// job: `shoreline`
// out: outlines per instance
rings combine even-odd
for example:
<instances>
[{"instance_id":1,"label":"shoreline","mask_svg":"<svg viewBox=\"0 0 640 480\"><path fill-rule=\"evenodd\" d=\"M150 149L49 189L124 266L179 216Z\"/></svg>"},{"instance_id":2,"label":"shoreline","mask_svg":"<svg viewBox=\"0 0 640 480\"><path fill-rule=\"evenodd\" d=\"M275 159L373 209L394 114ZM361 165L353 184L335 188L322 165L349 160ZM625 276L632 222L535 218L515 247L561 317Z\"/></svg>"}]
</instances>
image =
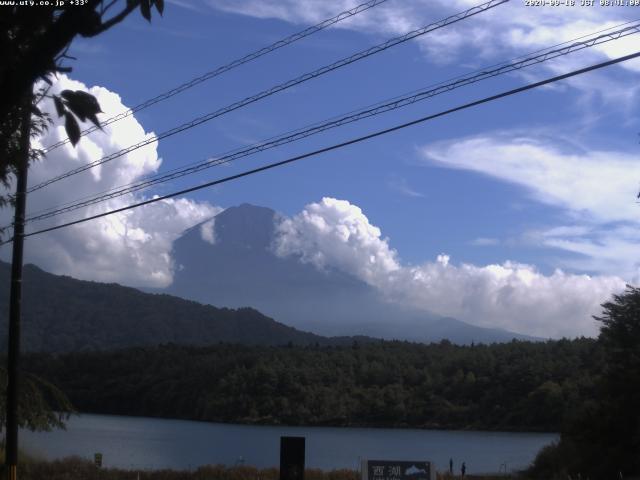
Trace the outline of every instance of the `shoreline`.
<instances>
[{"instance_id":1,"label":"shoreline","mask_svg":"<svg viewBox=\"0 0 640 480\"><path fill-rule=\"evenodd\" d=\"M265 468L279 465L277 447L282 436L304 436L307 440L307 467L325 469L358 469L358 458L421 459L427 459L434 462L437 468L443 468L451 456L460 461L465 460L472 469L470 473L497 474L505 461L514 471L527 467L541 448L557 441L557 434L500 432L484 431L353 428L231 424L111 415L80 414L71 418L66 431L58 430L47 433L22 432L21 436L23 449L37 458L55 460L77 455L90 460L96 452L104 454L104 466L123 468L186 469L209 464L235 465L241 457L245 464ZM154 445L146 445L150 431L153 435ZM478 447L482 450L482 454L475 453Z\"/></svg>"},{"instance_id":2,"label":"shoreline","mask_svg":"<svg viewBox=\"0 0 640 480\"><path fill-rule=\"evenodd\" d=\"M231 426L235 425L239 426L301 428L336 428L369 429L383 430L386 429L409 430L436 431L490 433L507 433L538 434L559 435L559 432L544 430L525 430L506 427L502 427L493 429L489 428L475 428L471 426L464 427L435 424L414 425L400 424L381 425L358 423L320 423L298 424L287 424L276 422L246 420L245 422L241 419L230 422L219 420L205 420L190 418L165 417L159 416L113 413L91 412L74 412L70 418L85 415L108 416L113 417L147 419L159 420L192 422L223 425Z\"/></svg>"}]
</instances>

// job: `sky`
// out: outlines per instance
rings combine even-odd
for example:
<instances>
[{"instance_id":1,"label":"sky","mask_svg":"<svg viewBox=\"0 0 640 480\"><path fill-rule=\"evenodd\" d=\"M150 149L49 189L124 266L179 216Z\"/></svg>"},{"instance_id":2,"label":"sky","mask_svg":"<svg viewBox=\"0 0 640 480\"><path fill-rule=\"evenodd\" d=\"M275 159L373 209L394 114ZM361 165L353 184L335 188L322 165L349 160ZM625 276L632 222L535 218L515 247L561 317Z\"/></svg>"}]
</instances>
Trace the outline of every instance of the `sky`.
<instances>
[{"instance_id":1,"label":"sky","mask_svg":"<svg viewBox=\"0 0 640 480\"><path fill-rule=\"evenodd\" d=\"M596 335L600 304L640 280L640 209L635 197L640 189L639 60L633 60L453 114L273 170L94 221L28 238L24 259L56 274L141 287L169 286L175 267L170 246L184 231L227 208L244 202L273 208L286 218L274 250L280 255L300 254L305 261L339 268L358 277L399 301L482 326L493 326L546 337ZM543 49L640 18L640 6L529 6L522 0L515 0L430 33L130 153L118 159L30 194L27 212L35 212L201 160ZM71 47L73 73L61 75L52 90L87 89L99 99L105 118L359 4L348 0L168 0L163 18L155 14L150 25L137 13L96 39L77 39ZM68 145L53 151L30 170L30 186L313 70L478 4L467 0L388 0L379 6L222 75L83 138L75 149ZM550 77L636 51L638 34L455 90L449 93L149 189L28 226L27 231L58 224L192 186L370 133ZM58 121L34 146L47 146L66 136ZM10 211L0 212L2 223L10 222ZM11 251L4 246L0 256L7 261ZM53 112L50 100L43 101L42 109Z\"/></svg>"}]
</instances>

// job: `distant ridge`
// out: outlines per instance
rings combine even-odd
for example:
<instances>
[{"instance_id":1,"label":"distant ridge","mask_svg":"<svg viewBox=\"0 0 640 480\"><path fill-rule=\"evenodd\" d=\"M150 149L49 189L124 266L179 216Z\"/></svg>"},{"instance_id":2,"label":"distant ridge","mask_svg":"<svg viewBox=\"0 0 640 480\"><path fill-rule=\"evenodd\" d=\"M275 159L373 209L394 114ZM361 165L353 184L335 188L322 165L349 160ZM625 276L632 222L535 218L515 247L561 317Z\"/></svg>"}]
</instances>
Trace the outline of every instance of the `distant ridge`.
<instances>
[{"instance_id":1,"label":"distant ridge","mask_svg":"<svg viewBox=\"0 0 640 480\"><path fill-rule=\"evenodd\" d=\"M251 345L320 344L351 344L355 340L362 342L370 340L364 337L344 338L327 338L281 324L251 308L233 309L217 308L164 294L151 294L120 285L84 281L48 273L33 265L24 265L22 349L26 351L61 352L92 350L105 350L136 346L148 346L169 343L202 346L221 342ZM0 351L6 350L10 265L0 261Z\"/></svg>"}]
</instances>

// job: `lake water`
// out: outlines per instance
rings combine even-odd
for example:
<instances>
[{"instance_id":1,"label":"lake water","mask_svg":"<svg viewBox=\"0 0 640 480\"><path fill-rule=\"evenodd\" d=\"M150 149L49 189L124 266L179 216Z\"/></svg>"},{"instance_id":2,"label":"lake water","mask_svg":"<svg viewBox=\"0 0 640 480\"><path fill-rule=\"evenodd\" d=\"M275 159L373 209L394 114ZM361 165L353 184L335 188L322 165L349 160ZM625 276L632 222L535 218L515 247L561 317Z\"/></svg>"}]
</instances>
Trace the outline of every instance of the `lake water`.
<instances>
[{"instance_id":1,"label":"lake water","mask_svg":"<svg viewBox=\"0 0 640 480\"><path fill-rule=\"evenodd\" d=\"M457 471L462 460L466 462L468 473L497 473L505 462L509 471L526 467L540 449L558 438L556 434L456 431L398 429L252 426L134 417L95 415L83 415L70 418L66 431L36 433L24 431L20 433L20 446L26 451L48 459L52 459L75 455L91 459L96 452L103 453L103 466L131 469L158 469L162 468L191 469L207 464L235 465L241 458L244 464L260 467L279 466L279 436L306 436L306 466L310 468L332 469L341 468L358 469L360 458L404 460L432 460L440 471L447 469L449 458L453 457Z\"/></svg>"}]
</instances>

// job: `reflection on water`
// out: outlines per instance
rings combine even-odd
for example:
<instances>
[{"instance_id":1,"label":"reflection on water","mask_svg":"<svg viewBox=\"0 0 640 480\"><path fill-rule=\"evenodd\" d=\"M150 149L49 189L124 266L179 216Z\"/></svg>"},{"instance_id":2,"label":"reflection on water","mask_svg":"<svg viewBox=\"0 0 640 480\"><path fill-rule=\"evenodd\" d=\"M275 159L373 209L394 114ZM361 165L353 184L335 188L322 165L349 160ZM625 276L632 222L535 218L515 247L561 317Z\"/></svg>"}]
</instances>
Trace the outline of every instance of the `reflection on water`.
<instances>
[{"instance_id":1,"label":"reflection on water","mask_svg":"<svg viewBox=\"0 0 640 480\"><path fill-rule=\"evenodd\" d=\"M241 459L244 464L265 467L277 466L279 461L279 436L306 436L306 467L327 469L359 467L359 459L432 460L440 471L448 468L449 458L453 458L457 471L462 461L466 461L467 473L498 472L505 463L509 471L526 467L534 458L539 449L557 439L557 434L354 428L251 426L133 417L94 415L83 415L71 418L66 430L46 433L21 432L20 444L26 451L51 459L74 455L92 459L95 452L102 452L104 466L137 469L156 469L161 468L190 469L206 464L234 465Z\"/></svg>"}]
</instances>

